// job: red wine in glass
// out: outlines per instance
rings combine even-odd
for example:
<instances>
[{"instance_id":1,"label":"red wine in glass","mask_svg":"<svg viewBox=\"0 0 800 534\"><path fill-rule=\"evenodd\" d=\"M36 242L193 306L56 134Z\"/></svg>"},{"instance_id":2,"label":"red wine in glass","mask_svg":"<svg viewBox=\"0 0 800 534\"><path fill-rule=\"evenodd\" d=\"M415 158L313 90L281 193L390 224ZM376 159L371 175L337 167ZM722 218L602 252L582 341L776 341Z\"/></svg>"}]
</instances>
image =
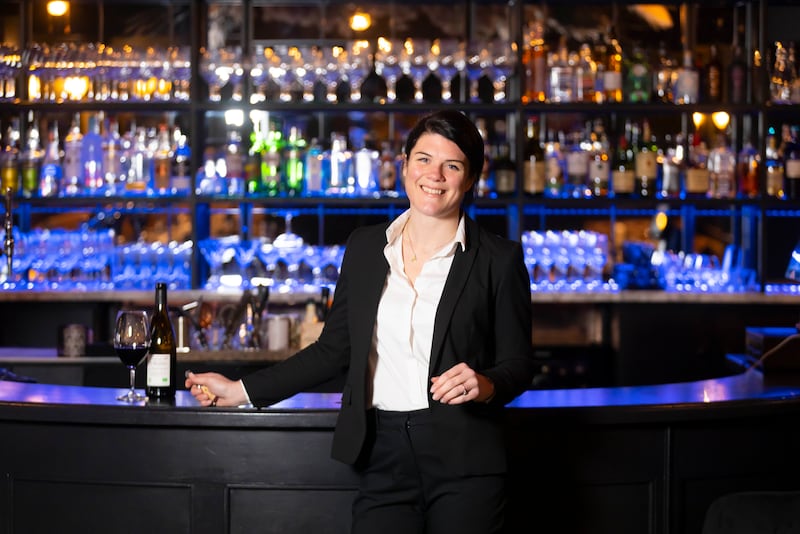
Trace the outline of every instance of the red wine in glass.
<instances>
[{"instance_id":1,"label":"red wine in glass","mask_svg":"<svg viewBox=\"0 0 800 534\"><path fill-rule=\"evenodd\" d=\"M129 369L130 388L126 393L118 397L117 400L128 402L136 402L146 400L145 396L135 391L135 374L136 368L148 352L150 345L150 327L147 312L139 310L121 310L117 313L115 325L113 345L115 351L122 362Z\"/></svg>"}]
</instances>

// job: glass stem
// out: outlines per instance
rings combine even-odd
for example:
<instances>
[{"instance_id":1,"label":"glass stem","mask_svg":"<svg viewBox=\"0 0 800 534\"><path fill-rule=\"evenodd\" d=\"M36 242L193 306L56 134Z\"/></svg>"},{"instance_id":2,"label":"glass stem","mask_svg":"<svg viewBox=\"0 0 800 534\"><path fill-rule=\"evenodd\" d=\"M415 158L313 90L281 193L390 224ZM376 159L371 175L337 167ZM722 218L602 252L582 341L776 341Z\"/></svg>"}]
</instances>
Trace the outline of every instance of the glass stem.
<instances>
[{"instance_id":1,"label":"glass stem","mask_svg":"<svg viewBox=\"0 0 800 534\"><path fill-rule=\"evenodd\" d=\"M135 367L131 367L130 369L129 367L130 379L130 391L132 394L135 393L135 371L136 373Z\"/></svg>"}]
</instances>

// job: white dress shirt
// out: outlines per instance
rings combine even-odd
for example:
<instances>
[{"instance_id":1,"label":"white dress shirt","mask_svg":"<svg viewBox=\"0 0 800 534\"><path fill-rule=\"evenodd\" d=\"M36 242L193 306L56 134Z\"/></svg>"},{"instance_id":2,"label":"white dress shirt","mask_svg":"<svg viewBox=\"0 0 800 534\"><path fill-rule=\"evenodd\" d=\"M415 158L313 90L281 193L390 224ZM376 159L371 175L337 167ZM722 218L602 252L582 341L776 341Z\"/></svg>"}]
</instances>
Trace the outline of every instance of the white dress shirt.
<instances>
[{"instance_id":1,"label":"white dress shirt","mask_svg":"<svg viewBox=\"0 0 800 534\"><path fill-rule=\"evenodd\" d=\"M460 220L454 238L425 262L413 285L405 273L402 252L402 233L410 214L407 210L397 218L387 229L387 244L383 252L389 264L389 271L378 309L369 361L370 380L368 384L368 405L384 410L407 411L428 408L429 370L435 315L452 262L458 245L465 246L465 225L463 215Z\"/></svg>"}]
</instances>

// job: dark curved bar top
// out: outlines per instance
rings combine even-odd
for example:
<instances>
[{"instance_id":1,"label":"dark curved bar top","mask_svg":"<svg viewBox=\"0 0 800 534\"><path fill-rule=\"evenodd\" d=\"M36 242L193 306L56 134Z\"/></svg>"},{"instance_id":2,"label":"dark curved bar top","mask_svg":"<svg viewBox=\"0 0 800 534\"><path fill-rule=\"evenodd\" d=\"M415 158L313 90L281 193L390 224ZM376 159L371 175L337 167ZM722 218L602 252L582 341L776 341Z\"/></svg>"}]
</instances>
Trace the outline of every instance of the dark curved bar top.
<instances>
[{"instance_id":1,"label":"dark curved bar top","mask_svg":"<svg viewBox=\"0 0 800 534\"><path fill-rule=\"evenodd\" d=\"M202 408L187 391L179 391L173 405L126 405L115 400L123 389L69 386L0 381L0 462L7 483L0 485L0 533L61 531L66 532L236 532L315 533L344 533L349 531L349 509L358 479L352 469L329 458L330 441L339 405L339 394L302 393L268 408ZM737 375L693 382L631 387L528 391L508 405L506 426L509 444L508 532L700 533L707 506L720 495L744 490L800 490L800 386L772 384L756 370ZM87 499L96 504L91 514L84 513Z\"/></svg>"},{"instance_id":2,"label":"dark curved bar top","mask_svg":"<svg viewBox=\"0 0 800 534\"><path fill-rule=\"evenodd\" d=\"M761 405L774 406L775 401L800 401L800 385L772 385L756 370L735 375L691 382L639 386L542 390L529 390L507 405L511 409L585 409L609 408L619 411L624 407L635 408L639 414L642 410L663 413L665 407L675 410L719 409L731 407L720 403L745 403L752 408ZM125 389L58 385L5 381L0 381L0 410L6 411L11 406L22 407L49 406L81 406L130 408L134 407L153 408L144 402L131 405L115 400ZM176 414L190 414L199 410L208 413L293 413L297 415L313 413L330 413L339 410L340 395L336 393L302 393L264 409L248 407L210 409L201 407L187 391L178 391L174 404L154 407L160 410L169 409ZM123 418L125 412L112 412Z\"/></svg>"}]
</instances>

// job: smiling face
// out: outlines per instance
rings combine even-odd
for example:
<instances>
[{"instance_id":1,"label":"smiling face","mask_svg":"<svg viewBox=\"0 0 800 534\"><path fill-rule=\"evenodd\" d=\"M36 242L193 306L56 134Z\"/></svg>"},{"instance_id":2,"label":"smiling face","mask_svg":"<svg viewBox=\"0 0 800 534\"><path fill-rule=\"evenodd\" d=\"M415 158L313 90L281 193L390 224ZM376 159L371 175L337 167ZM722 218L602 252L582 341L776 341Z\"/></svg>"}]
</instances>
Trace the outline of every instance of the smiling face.
<instances>
[{"instance_id":1,"label":"smiling face","mask_svg":"<svg viewBox=\"0 0 800 534\"><path fill-rule=\"evenodd\" d=\"M457 218L465 193L471 189L474 179L470 175L467 157L456 144L440 134L425 132L418 139L405 160L403 167L405 187L410 203L411 210L426 216L438 218Z\"/></svg>"}]
</instances>

